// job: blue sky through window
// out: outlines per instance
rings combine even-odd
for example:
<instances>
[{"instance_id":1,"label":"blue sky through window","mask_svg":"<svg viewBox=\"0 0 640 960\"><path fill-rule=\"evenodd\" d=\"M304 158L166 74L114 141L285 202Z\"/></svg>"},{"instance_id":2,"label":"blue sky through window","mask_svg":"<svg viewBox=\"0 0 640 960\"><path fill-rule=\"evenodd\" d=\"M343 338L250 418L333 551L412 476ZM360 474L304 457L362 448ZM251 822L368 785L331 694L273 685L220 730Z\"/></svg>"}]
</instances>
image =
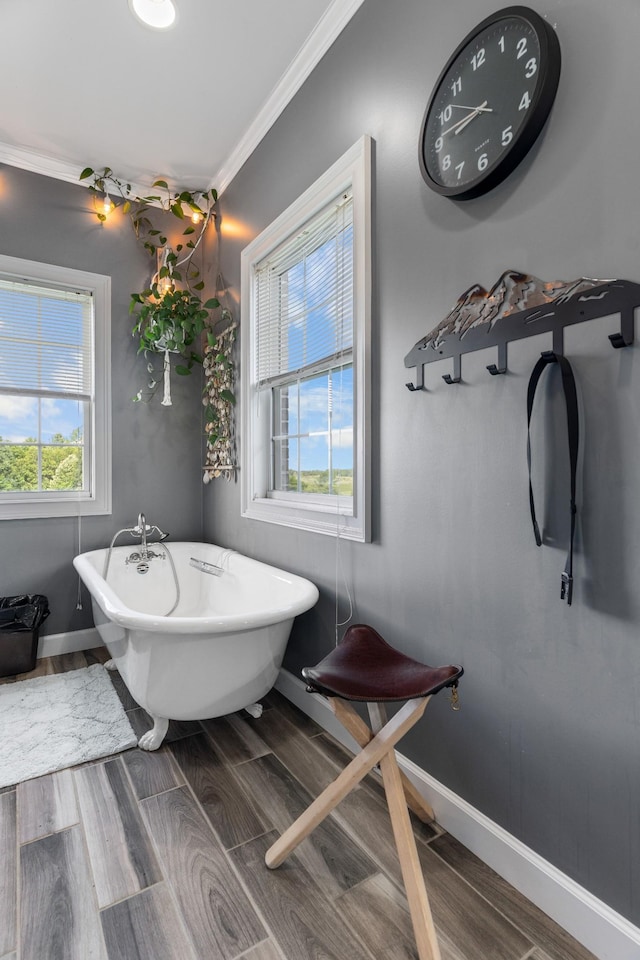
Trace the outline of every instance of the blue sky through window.
<instances>
[{"instance_id":1,"label":"blue sky through window","mask_svg":"<svg viewBox=\"0 0 640 960\"><path fill-rule=\"evenodd\" d=\"M350 277L350 265L352 257L353 227L349 225L294 265L281 277L283 296L286 311L283 325L286 332L286 369L291 371L308 366L334 354L343 346L349 346L352 341L352 297L351 284L345 285L346 276Z\"/></svg>"},{"instance_id":2,"label":"blue sky through window","mask_svg":"<svg viewBox=\"0 0 640 960\"><path fill-rule=\"evenodd\" d=\"M50 398L39 399L32 397L0 395L0 436L2 440L16 443L23 442L28 438L38 438L38 401L41 406L41 443L52 443L53 436L58 433L69 439L74 430L79 430L82 435L84 419L82 402L68 399Z\"/></svg>"},{"instance_id":3,"label":"blue sky through window","mask_svg":"<svg viewBox=\"0 0 640 960\"><path fill-rule=\"evenodd\" d=\"M351 264L353 253L353 225L348 224L288 269L281 277L282 302L285 307L283 330L286 340L283 347L287 357L283 369L296 371L330 358L352 345L352 303ZM304 471L334 469L353 470L353 368L348 365L299 380L286 388L287 402L281 423L283 432L291 437L288 447L288 469Z\"/></svg>"},{"instance_id":4,"label":"blue sky through window","mask_svg":"<svg viewBox=\"0 0 640 960\"><path fill-rule=\"evenodd\" d=\"M330 463L334 470L353 470L353 369L351 365L346 366L300 381L282 389L283 401L286 394L286 412L282 424L282 431L289 436L289 469L296 471L327 470ZM298 468L298 453L301 460ZM332 447L329 451L329 439Z\"/></svg>"}]
</instances>

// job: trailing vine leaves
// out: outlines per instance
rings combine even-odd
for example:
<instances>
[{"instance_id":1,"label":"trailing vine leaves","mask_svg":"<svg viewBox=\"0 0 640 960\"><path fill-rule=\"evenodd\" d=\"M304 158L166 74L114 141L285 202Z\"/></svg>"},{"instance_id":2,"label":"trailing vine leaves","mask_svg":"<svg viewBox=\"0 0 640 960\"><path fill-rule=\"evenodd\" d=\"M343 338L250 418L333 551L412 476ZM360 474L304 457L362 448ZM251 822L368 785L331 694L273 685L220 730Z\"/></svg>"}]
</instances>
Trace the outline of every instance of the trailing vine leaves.
<instances>
[{"instance_id":1,"label":"trailing vine leaves","mask_svg":"<svg viewBox=\"0 0 640 960\"><path fill-rule=\"evenodd\" d=\"M151 400L165 373L165 404L170 404L167 394L168 353L178 354L184 362L176 364L175 370L178 375L189 375L195 364L203 364L205 376L203 395L206 443L206 459L203 482L222 476L228 480L236 469L233 412L236 401L233 391L234 369L232 357L236 326L228 309L215 296L203 302L200 296L206 285L192 257L202 240L217 200L217 192L212 188L204 191L172 190L163 178L152 183L161 193L138 196L130 184L117 178L109 166L98 172L87 166L80 174L80 180L86 180L95 200L95 215L101 223L105 222L111 209L121 205L123 214L128 215L137 240L155 262L156 269L148 287L131 295L129 310L134 319L132 333L139 338L139 353L146 355L149 378L145 397L141 389L134 397L134 401ZM152 214L156 209L171 215L180 222L183 241L171 249L166 231L159 229ZM225 324L222 332L214 333L211 311L221 310L217 322ZM154 358L164 355L164 371L156 371Z\"/></svg>"},{"instance_id":2,"label":"trailing vine leaves","mask_svg":"<svg viewBox=\"0 0 640 960\"><path fill-rule=\"evenodd\" d=\"M140 337L140 352L163 352L167 350L181 355L187 362L176 367L176 372L184 375L191 372L194 363L203 363L199 349L192 349L192 344L197 343L209 319L209 311L220 305L215 298L202 303L200 295L205 285L198 268L192 259L201 242L218 196L215 190L192 191L188 190L172 191L166 180L155 180L152 186L163 192L141 197L134 194L131 184L118 179L109 166L99 172L87 166L80 175L80 180L89 180L89 191L104 195L106 206L96 205L96 216L101 223L105 221L111 206L122 206L122 213L129 215L136 238L157 264L151 284L143 291L131 294L129 313L134 315L133 334ZM167 232L157 228L150 214L154 208L181 220L183 242L177 244L174 251L168 245Z\"/></svg>"},{"instance_id":3,"label":"trailing vine leaves","mask_svg":"<svg viewBox=\"0 0 640 960\"><path fill-rule=\"evenodd\" d=\"M200 243L217 199L217 191L213 189L202 191L192 191L188 190L172 191L165 179L157 179L152 185L152 189L159 188L164 193L139 196L133 192L132 185L117 178L110 167L105 167L101 172L87 166L81 173L79 179L90 181L87 188L95 195L102 194L117 206L121 206L124 214L129 215L136 237L152 258L167 245L167 237L162 230L156 228L148 213L155 208L171 214L179 220L186 222L185 205L197 221L196 225L188 224L182 232L184 236L189 238L184 245L188 253L180 263L188 262ZM104 222L109 215L97 206L95 215L100 222ZM180 280L182 276L175 276L176 280Z\"/></svg>"},{"instance_id":4,"label":"trailing vine leaves","mask_svg":"<svg viewBox=\"0 0 640 960\"><path fill-rule=\"evenodd\" d=\"M150 285L142 291L131 294L129 309L134 318L132 333L139 338L139 352L147 356L147 370L151 377L147 384L146 396L139 390L134 400L152 399L162 375L155 371L153 354L169 352L178 354L185 362L176 364L175 370L180 375L189 375L195 363L201 364L203 359L200 342L204 331L210 324L210 311L221 306L215 296L203 303L200 294L205 285L198 268L192 259L202 240L217 198L217 192L213 189L202 191L172 190L165 179L155 180L151 189L157 188L163 192L140 196L135 194L131 184L117 178L109 166L100 171L87 167L80 173L80 180L89 180L89 189L95 196L104 195L103 207L96 203L96 218L104 223L112 206L121 206L124 214L129 216L136 238L157 266ZM181 222L183 242L177 244L174 251L168 245L168 232L157 228L150 214L158 209Z\"/></svg>"}]
</instances>

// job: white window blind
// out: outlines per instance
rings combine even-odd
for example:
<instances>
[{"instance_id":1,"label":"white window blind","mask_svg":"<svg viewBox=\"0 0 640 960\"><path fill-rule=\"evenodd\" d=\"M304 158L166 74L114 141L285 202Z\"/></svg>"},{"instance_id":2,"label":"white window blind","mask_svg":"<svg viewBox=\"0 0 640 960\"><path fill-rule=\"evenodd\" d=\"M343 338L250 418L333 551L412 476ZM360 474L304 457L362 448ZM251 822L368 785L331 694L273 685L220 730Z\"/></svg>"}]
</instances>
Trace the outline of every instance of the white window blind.
<instances>
[{"instance_id":1,"label":"white window blind","mask_svg":"<svg viewBox=\"0 0 640 960\"><path fill-rule=\"evenodd\" d=\"M93 299L91 292L37 285L6 277L0 277L0 394L60 397L82 400L91 400L93 392Z\"/></svg>"},{"instance_id":2,"label":"white window blind","mask_svg":"<svg viewBox=\"0 0 640 960\"><path fill-rule=\"evenodd\" d=\"M353 201L351 193L346 193L331 202L306 224L304 228L287 239L255 266L256 381L259 385L274 384L311 371L330 362L349 359L353 345Z\"/></svg>"}]
</instances>

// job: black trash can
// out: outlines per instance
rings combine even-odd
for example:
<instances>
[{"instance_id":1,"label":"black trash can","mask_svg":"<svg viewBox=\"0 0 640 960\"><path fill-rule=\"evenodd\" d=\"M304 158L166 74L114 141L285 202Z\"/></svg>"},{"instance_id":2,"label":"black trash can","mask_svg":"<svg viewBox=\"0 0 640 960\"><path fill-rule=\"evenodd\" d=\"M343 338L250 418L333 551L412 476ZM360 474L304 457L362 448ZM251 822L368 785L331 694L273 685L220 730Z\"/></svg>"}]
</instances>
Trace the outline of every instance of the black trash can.
<instances>
[{"instance_id":1,"label":"black trash can","mask_svg":"<svg viewBox=\"0 0 640 960\"><path fill-rule=\"evenodd\" d=\"M0 597L0 677L6 677L29 672L35 668L39 635L39 626L50 615L47 596L35 594L10 597Z\"/></svg>"}]
</instances>

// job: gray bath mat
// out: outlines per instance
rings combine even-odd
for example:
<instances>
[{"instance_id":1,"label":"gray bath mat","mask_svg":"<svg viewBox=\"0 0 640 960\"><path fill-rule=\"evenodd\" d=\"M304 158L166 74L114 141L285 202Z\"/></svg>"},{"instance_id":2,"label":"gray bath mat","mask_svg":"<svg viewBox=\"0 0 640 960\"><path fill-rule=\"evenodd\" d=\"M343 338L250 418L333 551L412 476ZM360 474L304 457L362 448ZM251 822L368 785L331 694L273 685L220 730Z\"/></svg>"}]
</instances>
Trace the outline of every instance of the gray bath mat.
<instances>
[{"instance_id":1,"label":"gray bath mat","mask_svg":"<svg viewBox=\"0 0 640 960\"><path fill-rule=\"evenodd\" d=\"M116 753L136 745L137 739L105 668L99 663L89 667L61 674L51 675L0 685L0 787L11 785L84 762Z\"/></svg>"}]
</instances>

